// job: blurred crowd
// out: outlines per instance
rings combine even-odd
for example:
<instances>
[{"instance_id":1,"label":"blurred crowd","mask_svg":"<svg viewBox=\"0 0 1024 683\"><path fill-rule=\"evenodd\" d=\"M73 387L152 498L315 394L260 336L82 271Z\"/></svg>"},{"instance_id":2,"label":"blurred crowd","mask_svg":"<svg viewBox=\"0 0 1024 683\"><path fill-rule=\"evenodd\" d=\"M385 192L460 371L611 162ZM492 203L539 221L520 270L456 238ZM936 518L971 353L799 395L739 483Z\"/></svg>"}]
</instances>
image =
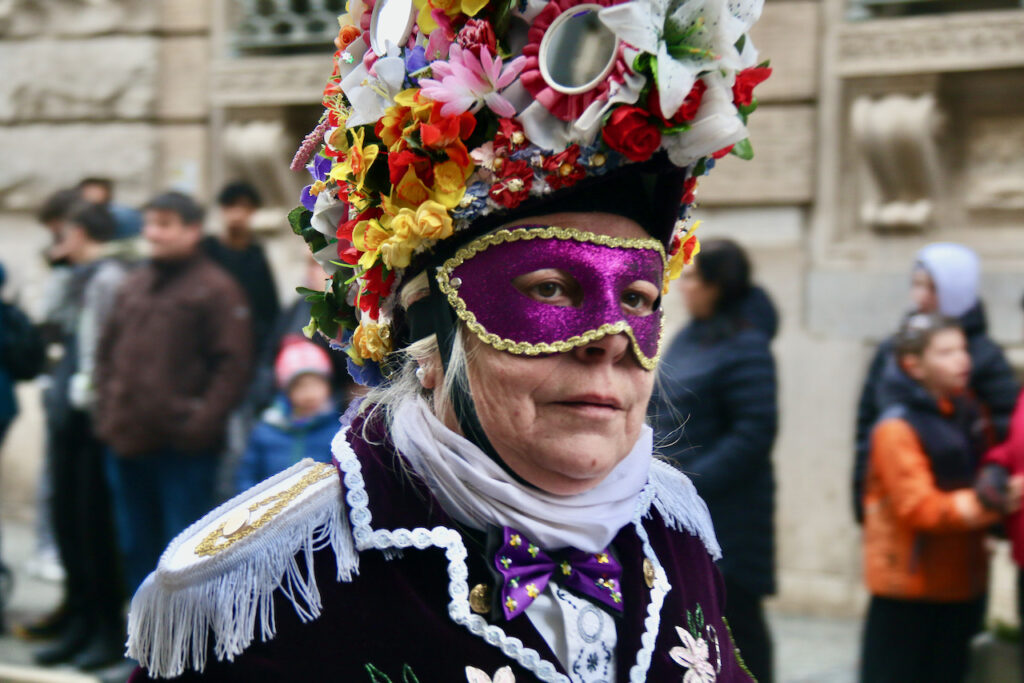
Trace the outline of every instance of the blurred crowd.
<instances>
[{"instance_id":1,"label":"blurred crowd","mask_svg":"<svg viewBox=\"0 0 1024 683\"><path fill-rule=\"evenodd\" d=\"M243 182L228 183L216 197L221 232L204 235L204 209L191 197L174 191L155 196L138 210L114 203L110 181L90 177L74 188L56 192L45 201L37 218L50 237L44 256L50 269L39 323L12 304L3 304L0 328L0 442L18 410L12 384L39 377L43 384L46 449L40 496L40 545L53 544L65 580L62 606L37 622L13 625L18 636L51 641L34 653L39 664L69 663L87 671L123 658L125 602L152 570L167 542L221 501L307 457L328 462L339 415L352 394L343 354L331 354L326 340L306 338L301 331L310 318L310 304L301 298L282 307L266 253L253 234L252 219L262 202L255 188ZM306 286L321 290L326 276L310 258Z\"/></svg>"},{"instance_id":2,"label":"blurred crowd","mask_svg":"<svg viewBox=\"0 0 1024 683\"><path fill-rule=\"evenodd\" d=\"M0 308L0 441L17 412L13 383L45 377L46 461L40 496L41 544L51 535L65 575L65 598L57 612L16 628L22 637L52 640L35 654L39 664L69 662L82 669L97 668L123 656L125 601L149 574L169 540L218 503L307 457L326 462L341 411L356 394L345 370L345 356L302 334L311 306L301 297L281 308L271 267L250 225L261 198L250 184L231 182L216 197L221 232L204 235L204 210L192 197L174 192L159 194L137 210L113 202L110 182L95 177L49 197L37 217L51 237L45 256L50 269L41 320L33 322L12 303ZM945 243L925 247L908 268L909 310L871 360L857 410L852 485L856 520L863 524L864 574L870 597L860 660L862 681L963 681L968 669L969 641L982 628L988 593L988 535L1009 535L1018 565L1024 568L1024 520L1019 511L1024 469L1024 402L1005 354L987 333L978 257L965 246ZM773 647L762 603L776 591L772 449L778 428L777 377L771 345L781 323L769 294L756 284L748 256L738 244L722 239L706 241L680 288L690 321L664 348L659 386L649 412L663 454L688 473L710 509L722 550L728 622L747 666L762 683L773 680ZM326 275L309 259L305 286L321 290ZM1024 616L1024 569L1018 599Z\"/></svg>"}]
</instances>

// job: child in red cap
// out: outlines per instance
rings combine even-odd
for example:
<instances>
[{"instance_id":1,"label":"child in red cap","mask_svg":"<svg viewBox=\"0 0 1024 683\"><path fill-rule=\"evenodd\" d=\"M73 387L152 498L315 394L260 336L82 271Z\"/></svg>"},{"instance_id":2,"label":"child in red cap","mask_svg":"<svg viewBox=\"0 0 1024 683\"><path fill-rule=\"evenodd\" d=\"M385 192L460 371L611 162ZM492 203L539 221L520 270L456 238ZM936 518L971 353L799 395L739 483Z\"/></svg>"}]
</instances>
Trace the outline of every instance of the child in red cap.
<instances>
[{"instance_id":1,"label":"child in red cap","mask_svg":"<svg viewBox=\"0 0 1024 683\"><path fill-rule=\"evenodd\" d=\"M337 406L331 396L332 365L326 352L315 344L296 334L284 342L275 362L275 378L280 393L273 403L262 415L251 435L248 446L239 464L235 481L236 491L243 491L307 457L323 462L329 462L331 455L330 444L339 427Z\"/></svg>"}]
</instances>

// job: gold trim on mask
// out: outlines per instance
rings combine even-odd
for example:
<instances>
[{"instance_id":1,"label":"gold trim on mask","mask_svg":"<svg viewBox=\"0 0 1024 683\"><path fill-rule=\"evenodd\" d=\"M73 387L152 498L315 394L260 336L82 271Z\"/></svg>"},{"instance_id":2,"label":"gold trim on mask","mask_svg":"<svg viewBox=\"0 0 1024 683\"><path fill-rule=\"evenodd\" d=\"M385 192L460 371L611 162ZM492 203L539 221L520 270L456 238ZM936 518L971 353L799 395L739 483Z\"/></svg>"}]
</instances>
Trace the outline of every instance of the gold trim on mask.
<instances>
[{"instance_id":1,"label":"gold trim on mask","mask_svg":"<svg viewBox=\"0 0 1024 683\"><path fill-rule=\"evenodd\" d=\"M579 229L551 226L529 228L525 227L507 228L485 235L463 246L439 268L436 276L440 289L446 296L457 316L478 339L498 350L528 356L565 352L601 339L609 335L624 333L629 337L634 356L644 369L650 371L656 367L660 358L664 328L664 316L660 314L657 353L649 358L642 352L632 329L624 319L612 324L606 323L597 328L569 338L551 343L517 342L488 332L458 294L458 287L451 284L451 275L453 270L478 254L493 246L515 241L554 238L620 248L655 250L662 256L663 270L667 267L667 259L662 243L654 238L623 238L597 234Z\"/></svg>"}]
</instances>

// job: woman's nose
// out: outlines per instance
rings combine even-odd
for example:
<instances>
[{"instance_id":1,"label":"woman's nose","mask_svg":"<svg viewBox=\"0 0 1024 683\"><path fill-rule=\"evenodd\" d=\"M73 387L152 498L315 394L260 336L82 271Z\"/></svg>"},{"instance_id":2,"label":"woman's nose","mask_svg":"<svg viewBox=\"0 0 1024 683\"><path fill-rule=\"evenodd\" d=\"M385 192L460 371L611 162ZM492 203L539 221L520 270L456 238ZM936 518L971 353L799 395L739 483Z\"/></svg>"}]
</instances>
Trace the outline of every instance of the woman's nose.
<instances>
[{"instance_id":1,"label":"woman's nose","mask_svg":"<svg viewBox=\"0 0 1024 683\"><path fill-rule=\"evenodd\" d=\"M628 336L624 333L610 334L600 339L575 348L573 352L580 361L587 363L617 363L628 352L630 341Z\"/></svg>"}]
</instances>

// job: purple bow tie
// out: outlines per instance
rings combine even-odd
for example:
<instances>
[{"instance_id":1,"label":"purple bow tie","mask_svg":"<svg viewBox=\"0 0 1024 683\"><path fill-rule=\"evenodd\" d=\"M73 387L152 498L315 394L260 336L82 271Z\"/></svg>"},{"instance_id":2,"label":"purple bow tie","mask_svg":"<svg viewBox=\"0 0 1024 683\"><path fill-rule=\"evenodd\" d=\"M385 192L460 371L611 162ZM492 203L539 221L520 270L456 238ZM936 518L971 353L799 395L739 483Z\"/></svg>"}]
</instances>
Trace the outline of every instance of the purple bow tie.
<instances>
[{"instance_id":1,"label":"purple bow tie","mask_svg":"<svg viewBox=\"0 0 1024 683\"><path fill-rule=\"evenodd\" d=\"M494 565L504 580L501 590L501 606L506 619L510 620L522 613L545 588L552 578L569 589L596 600L618 612L622 612L621 577L622 567L607 549L598 553L588 553L575 549L558 552L558 560L554 559L516 530L506 526L503 530L503 543L494 555Z\"/></svg>"}]
</instances>

